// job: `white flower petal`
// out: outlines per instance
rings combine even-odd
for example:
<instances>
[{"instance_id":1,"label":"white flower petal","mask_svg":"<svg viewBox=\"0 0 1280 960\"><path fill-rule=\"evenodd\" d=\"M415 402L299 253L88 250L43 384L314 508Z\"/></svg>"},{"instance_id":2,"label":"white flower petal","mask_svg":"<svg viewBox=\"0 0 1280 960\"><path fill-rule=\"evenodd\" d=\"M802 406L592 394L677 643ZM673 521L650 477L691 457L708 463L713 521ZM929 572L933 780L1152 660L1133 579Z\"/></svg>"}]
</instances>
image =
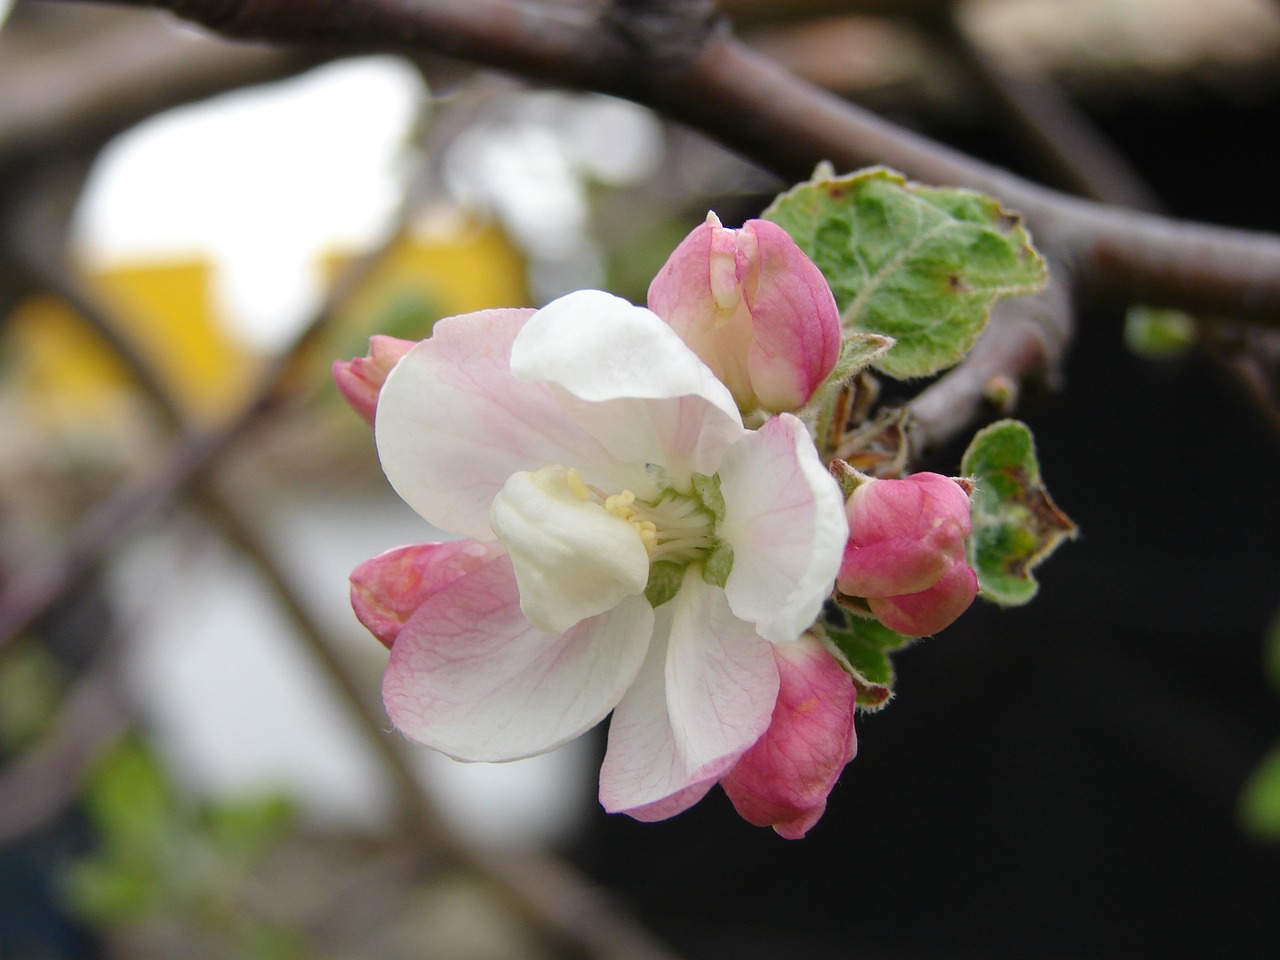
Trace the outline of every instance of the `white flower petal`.
<instances>
[{"instance_id":1,"label":"white flower petal","mask_svg":"<svg viewBox=\"0 0 1280 960\"><path fill-rule=\"evenodd\" d=\"M565 394L562 409L617 462L635 465L642 479L644 464L660 464L674 483L685 484L691 473L713 474L726 450L746 433L736 414L731 418L699 395L661 400L637 400L619 399L595 403L584 402Z\"/></svg>"},{"instance_id":2,"label":"white flower petal","mask_svg":"<svg viewBox=\"0 0 1280 960\"><path fill-rule=\"evenodd\" d=\"M584 290L568 294L543 307L524 325L512 347L511 368L518 378L556 383L581 400L600 402L618 398L663 399L694 395L702 396L736 418L737 408L727 388L666 323L649 310L602 291Z\"/></svg>"},{"instance_id":3,"label":"white flower petal","mask_svg":"<svg viewBox=\"0 0 1280 960\"><path fill-rule=\"evenodd\" d=\"M564 466L550 466L536 472L520 472L512 475L494 500L491 515L492 528L507 549L513 564L524 614L537 628L552 633L562 632L582 620L608 610L627 597L643 593L648 579L649 557L635 528L626 520L607 511L597 500L580 498L570 486Z\"/></svg>"},{"instance_id":4,"label":"white flower petal","mask_svg":"<svg viewBox=\"0 0 1280 960\"><path fill-rule=\"evenodd\" d=\"M660 463L677 482L683 482L691 472L712 473L726 448L744 433L737 407L728 390L667 324L648 310L601 291L578 291L552 302L530 319L513 343L511 367L516 376L555 385L565 411L617 461L639 465Z\"/></svg>"},{"instance_id":5,"label":"white flower petal","mask_svg":"<svg viewBox=\"0 0 1280 960\"><path fill-rule=\"evenodd\" d=\"M519 595L509 560L503 555L455 581L428 599L402 628L393 647L383 686L384 701L393 724L410 738L464 761L505 761L543 753L582 734L604 718L630 686L643 661L653 626L653 610L643 596L627 599L605 614L585 620L563 634L545 634L529 624L519 609Z\"/></svg>"},{"instance_id":6,"label":"white flower petal","mask_svg":"<svg viewBox=\"0 0 1280 960\"><path fill-rule=\"evenodd\" d=\"M611 719L607 753L601 770L600 800L609 812L637 810L648 819L656 809L667 817L684 808L668 802L683 791L682 801L691 806L704 792L694 788L716 781L768 728L780 682L770 644L730 611L722 590L705 583L696 567L690 569L676 598L658 609L653 642L642 669Z\"/></svg>"},{"instance_id":7,"label":"white flower petal","mask_svg":"<svg viewBox=\"0 0 1280 960\"><path fill-rule=\"evenodd\" d=\"M519 380L509 372L510 346L532 310L489 310L440 320L431 338L416 345L392 371L382 389L377 405L376 438L384 472L399 495L428 521L453 534L492 541L488 512L494 497L512 473L558 463L585 468L603 480L611 459L562 409L550 384Z\"/></svg>"},{"instance_id":8,"label":"white flower petal","mask_svg":"<svg viewBox=\"0 0 1280 960\"><path fill-rule=\"evenodd\" d=\"M814 622L833 587L849 534L840 489L822 464L803 423L789 414L781 414L735 444L726 454L718 470L726 515L716 532L733 547L733 566L724 590L736 615L756 623L761 634L773 642L793 641Z\"/></svg>"}]
</instances>

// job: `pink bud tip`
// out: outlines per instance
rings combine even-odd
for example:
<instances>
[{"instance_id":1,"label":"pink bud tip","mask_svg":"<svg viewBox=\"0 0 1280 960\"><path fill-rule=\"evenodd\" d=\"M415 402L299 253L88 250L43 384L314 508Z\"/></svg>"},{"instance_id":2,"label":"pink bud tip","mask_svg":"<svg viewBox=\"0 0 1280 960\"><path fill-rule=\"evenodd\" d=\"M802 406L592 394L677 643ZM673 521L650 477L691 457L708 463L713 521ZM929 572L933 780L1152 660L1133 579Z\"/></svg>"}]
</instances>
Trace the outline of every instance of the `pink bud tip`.
<instances>
[{"instance_id":1,"label":"pink bud tip","mask_svg":"<svg viewBox=\"0 0 1280 960\"><path fill-rule=\"evenodd\" d=\"M457 540L445 542L408 545L388 550L359 565L350 575L350 596L353 609L361 623L385 646L391 647L404 624L428 598L495 557L502 551L498 546L471 540Z\"/></svg>"},{"instance_id":2,"label":"pink bud tip","mask_svg":"<svg viewBox=\"0 0 1280 960\"><path fill-rule=\"evenodd\" d=\"M373 425L379 393L389 373L396 364L416 343L411 341L383 335L376 335L370 338L370 348L367 356L346 361L336 360L332 366L332 375L337 387L349 404L369 425Z\"/></svg>"},{"instance_id":3,"label":"pink bud tip","mask_svg":"<svg viewBox=\"0 0 1280 960\"><path fill-rule=\"evenodd\" d=\"M912 637L935 633L947 626L969 607L978 590L977 576L966 562L964 544L971 529L968 493L955 481L935 473L919 473L901 480L872 480L856 488L845 505L851 533L836 584L843 594L865 599L870 610L885 626Z\"/></svg>"},{"instance_id":4,"label":"pink bud tip","mask_svg":"<svg viewBox=\"0 0 1280 960\"><path fill-rule=\"evenodd\" d=\"M723 227L713 213L677 247L649 287L648 307L669 324L727 386L743 411L789 412L805 405L836 364L842 331L833 294L820 270L781 227L766 220L749 220L740 231Z\"/></svg>"}]
</instances>

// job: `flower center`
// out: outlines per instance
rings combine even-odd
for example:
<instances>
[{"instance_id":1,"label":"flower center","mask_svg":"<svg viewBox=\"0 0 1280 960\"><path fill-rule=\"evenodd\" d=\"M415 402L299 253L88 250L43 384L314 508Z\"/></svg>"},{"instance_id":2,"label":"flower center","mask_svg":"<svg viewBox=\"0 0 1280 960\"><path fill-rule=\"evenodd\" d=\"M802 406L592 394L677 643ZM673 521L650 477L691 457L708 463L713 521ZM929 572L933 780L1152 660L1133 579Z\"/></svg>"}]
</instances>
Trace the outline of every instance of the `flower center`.
<instances>
[{"instance_id":1,"label":"flower center","mask_svg":"<svg viewBox=\"0 0 1280 960\"><path fill-rule=\"evenodd\" d=\"M671 488L666 488L652 501L639 500L633 491L626 489L616 494L607 495L596 487L586 484L577 470L572 468L567 471L566 480L571 491L580 500L598 502L609 513L632 524L652 563L663 561L676 563L683 567L702 557L715 546L716 514L695 494L682 494Z\"/></svg>"}]
</instances>

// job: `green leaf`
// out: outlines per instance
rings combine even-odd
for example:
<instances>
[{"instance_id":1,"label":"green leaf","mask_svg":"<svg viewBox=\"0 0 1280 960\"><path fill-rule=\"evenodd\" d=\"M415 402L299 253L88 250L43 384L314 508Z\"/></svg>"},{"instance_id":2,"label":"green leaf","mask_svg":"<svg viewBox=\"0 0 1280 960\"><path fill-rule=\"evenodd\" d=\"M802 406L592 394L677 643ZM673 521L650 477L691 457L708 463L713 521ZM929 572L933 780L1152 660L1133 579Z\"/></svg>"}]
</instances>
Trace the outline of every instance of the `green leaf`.
<instances>
[{"instance_id":1,"label":"green leaf","mask_svg":"<svg viewBox=\"0 0 1280 960\"><path fill-rule=\"evenodd\" d=\"M893 349L894 342L891 338L876 334L854 331L844 335L840 347L840 353L829 380L845 381Z\"/></svg>"},{"instance_id":2,"label":"green leaf","mask_svg":"<svg viewBox=\"0 0 1280 960\"><path fill-rule=\"evenodd\" d=\"M873 362L879 371L900 379L930 375L955 364L971 349L997 299L1034 292L1047 282L1045 267L1017 216L1003 209L995 199L970 191L934 188L908 182L900 175L879 167L839 177L819 176L779 196L762 216L782 226L824 273L834 293L846 332L871 332L896 339L893 348Z\"/></svg>"},{"instance_id":3,"label":"green leaf","mask_svg":"<svg viewBox=\"0 0 1280 960\"><path fill-rule=\"evenodd\" d=\"M1056 549L1063 540L1076 536L1077 526L1054 504L1041 480L1031 431L1018 420L1002 420L977 432L962 460L962 472L976 482L972 508L972 534L968 543L968 560L977 573L983 596L1001 605L1021 605L1031 600L1039 586L1030 572Z\"/></svg>"},{"instance_id":4,"label":"green leaf","mask_svg":"<svg viewBox=\"0 0 1280 960\"><path fill-rule=\"evenodd\" d=\"M913 639L891 630L876 620L842 613L839 620L829 614L824 625L828 636L844 656L858 692L857 704L858 710L871 711L881 709L892 696L895 676L889 653L912 643Z\"/></svg>"}]
</instances>

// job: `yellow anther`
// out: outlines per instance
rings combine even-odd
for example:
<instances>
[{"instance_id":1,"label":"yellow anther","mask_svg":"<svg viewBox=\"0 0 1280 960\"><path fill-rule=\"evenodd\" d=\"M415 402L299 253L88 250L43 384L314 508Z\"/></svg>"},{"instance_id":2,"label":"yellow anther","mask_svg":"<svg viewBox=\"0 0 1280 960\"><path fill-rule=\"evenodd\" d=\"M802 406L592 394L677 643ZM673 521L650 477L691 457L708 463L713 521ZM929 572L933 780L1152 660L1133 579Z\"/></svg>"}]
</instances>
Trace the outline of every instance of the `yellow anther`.
<instances>
[{"instance_id":1,"label":"yellow anther","mask_svg":"<svg viewBox=\"0 0 1280 960\"><path fill-rule=\"evenodd\" d=\"M631 520L632 524L646 549L651 551L657 544L657 528L653 521L645 520L637 521Z\"/></svg>"},{"instance_id":2,"label":"yellow anther","mask_svg":"<svg viewBox=\"0 0 1280 960\"><path fill-rule=\"evenodd\" d=\"M585 501L590 499L590 491L576 468L569 468L566 474L566 482L571 492L579 499Z\"/></svg>"},{"instance_id":3,"label":"yellow anther","mask_svg":"<svg viewBox=\"0 0 1280 960\"><path fill-rule=\"evenodd\" d=\"M629 507L634 503L636 498L634 493L629 490L625 490L620 493L609 496L606 501L606 509L613 511L621 507Z\"/></svg>"},{"instance_id":4,"label":"yellow anther","mask_svg":"<svg viewBox=\"0 0 1280 960\"><path fill-rule=\"evenodd\" d=\"M604 508L610 513L623 519L629 519L636 513L632 507L636 499L635 494L629 490L625 490L620 493L607 497L604 502Z\"/></svg>"}]
</instances>

